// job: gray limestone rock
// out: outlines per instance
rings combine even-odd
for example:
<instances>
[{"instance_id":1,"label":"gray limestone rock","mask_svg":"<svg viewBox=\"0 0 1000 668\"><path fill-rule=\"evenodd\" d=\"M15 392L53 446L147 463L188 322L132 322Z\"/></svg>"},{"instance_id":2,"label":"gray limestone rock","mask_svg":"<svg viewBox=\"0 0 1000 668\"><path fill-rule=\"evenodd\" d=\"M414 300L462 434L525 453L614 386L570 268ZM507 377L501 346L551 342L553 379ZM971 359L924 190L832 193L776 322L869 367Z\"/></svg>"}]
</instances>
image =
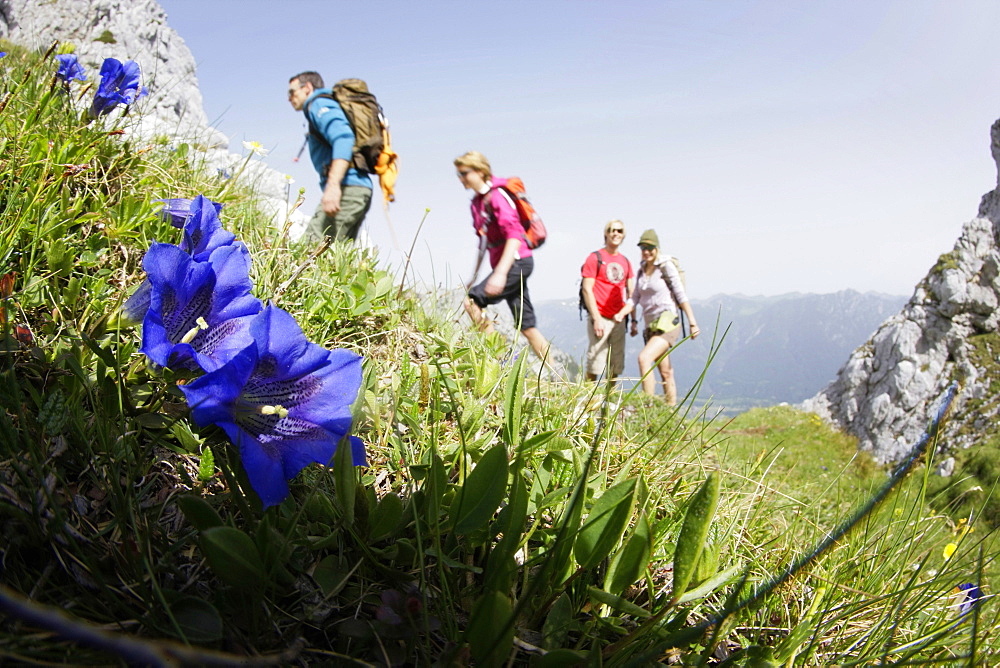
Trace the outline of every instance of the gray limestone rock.
<instances>
[{"instance_id":1,"label":"gray limestone rock","mask_svg":"<svg viewBox=\"0 0 1000 668\"><path fill-rule=\"evenodd\" d=\"M228 152L229 139L222 133L208 126L197 78L194 57L178 33L168 26L165 12L155 0L0 0L0 36L31 48L45 49L55 41L73 43L78 60L87 69L88 79L97 84L101 65L106 57L136 61L142 70L142 83L150 93L136 104L142 110L128 130L145 139L166 135L177 143L186 142L192 149L189 153L192 160L202 162L209 171L220 170L230 174L237 173L245 157ZM239 178L254 185L275 225L283 224L287 213L286 180L282 173L271 169L260 159L252 159ZM305 215L297 211L292 215L298 228L303 224Z\"/></svg>"},{"instance_id":2,"label":"gray limestone rock","mask_svg":"<svg viewBox=\"0 0 1000 668\"><path fill-rule=\"evenodd\" d=\"M858 437L860 449L870 451L879 462L895 462L909 454L936 413L939 401L952 380L959 381L959 391L952 409L953 419L946 425L941 441L948 447L967 447L973 439L962 411L969 399L983 400L989 392L983 372L971 358L970 336L1000 331L997 309L1000 299L1000 188L983 196L978 217L966 224L952 251L943 254L914 291L914 295L901 312L885 321L866 344L855 350L829 386L800 406ZM1000 120L992 126L992 153L1000 169Z\"/></svg>"}]
</instances>

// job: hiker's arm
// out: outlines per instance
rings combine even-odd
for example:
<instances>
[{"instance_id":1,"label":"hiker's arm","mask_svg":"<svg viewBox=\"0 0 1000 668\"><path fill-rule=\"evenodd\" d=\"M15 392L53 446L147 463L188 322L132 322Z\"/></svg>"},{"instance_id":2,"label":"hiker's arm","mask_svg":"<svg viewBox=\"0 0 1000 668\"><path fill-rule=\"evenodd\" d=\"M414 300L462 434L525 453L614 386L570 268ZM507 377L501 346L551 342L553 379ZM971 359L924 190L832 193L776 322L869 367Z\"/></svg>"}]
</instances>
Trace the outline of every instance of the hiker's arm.
<instances>
[{"instance_id":1,"label":"hiker's arm","mask_svg":"<svg viewBox=\"0 0 1000 668\"><path fill-rule=\"evenodd\" d=\"M689 302L685 301L680 307L682 309L688 320L690 329L690 335L692 339L696 338L700 333L700 328L695 320L694 315Z\"/></svg>"},{"instance_id":2,"label":"hiker's arm","mask_svg":"<svg viewBox=\"0 0 1000 668\"><path fill-rule=\"evenodd\" d=\"M505 243L503 251L500 258L487 281L485 288L486 294L492 296L502 293L507 281L507 276L515 258L519 255L521 243L521 238L508 238Z\"/></svg>"},{"instance_id":3,"label":"hiker's arm","mask_svg":"<svg viewBox=\"0 0 1000 668\"><path fill-rule=\"evenodd\" d=\"M485 236L479 236L479 247L477 253L477 258L472 276L466 284L466 291L470 290L475 283L479 273L487 248L487 244Z\"/></svg>"},{"instance_id":4,"label":"hiker's arm","mask_svg":"<svg viewBox=\"0 0 1000 668\"><path fill-rule=\"evenodd\" d=\"M615 314L614 319L617 322L621 322L625 320L628 315L634 311L634 305L632 297L635 282L634 278L629 278L626 283L626 298L623 306L618 313Z\"/></svg>"},{"instance_id":5,"label":"hiker's arm","mask_svg":"<svg viewBox=\"0 0 1000 668\"><path fill-rule=\"evenodd\" d=\"M604 323L599 311L593 292L593 287L596 279L593 277L583 277L581 286L584 302L592 323L594 334L599 338L603 337L604 333Z\"/></svg>"},{"instance_id":6,"label":"hiker's arm","mask_svg":"<svg viewBox=\"0 0 1000 668\"><path fill-rule=\"evenodd\" d=\"M349 167L349 161L342 159L333 159L328 170L326 185L321 200L322 207L326 214L332 216L337 214L341 207L341 184Z\"/></svg>"}]
</instances>

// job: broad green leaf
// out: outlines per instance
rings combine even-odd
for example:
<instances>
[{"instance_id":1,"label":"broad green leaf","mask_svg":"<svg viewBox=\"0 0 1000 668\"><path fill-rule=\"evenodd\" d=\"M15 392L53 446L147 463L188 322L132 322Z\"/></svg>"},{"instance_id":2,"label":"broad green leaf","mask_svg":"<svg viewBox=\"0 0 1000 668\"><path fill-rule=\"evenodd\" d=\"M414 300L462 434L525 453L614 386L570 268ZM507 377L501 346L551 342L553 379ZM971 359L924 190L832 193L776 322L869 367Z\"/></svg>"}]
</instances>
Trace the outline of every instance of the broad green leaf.
<instances>
[{"instance_id":1,"label":"broad green leaf","mask_svg":"<svg viewBox=\"0 0 1000 668\"><path fill-rule=\"evenodd\" d=\"M704 549L709 527L714 519L720 496L720 477L713 472L693 496L689 503L678 539L674 557L673 582L673 600L676 601L686 590L696 570L698 562Z\"/></svg>"},{"instance_id":2,"label":"broad green leaf","mask_svg":"<svg viewBox=\"0 0 1000 668\"><path fill-rule=\"evenodd\" d=\"M334 457L335 486L337 495L337 501L343 513L345 523L349 526L354 524L357 476L354 464L351 443L349 435L345 435L338 444Z\"/></svg>"},{"instance_id":3,"label":"broad green leaf","mask_svg":"<svg viewBox=\"0 0 1000 668\"><path fill-rule=\"evenodd\" d=\"M514 634L513 607L508 597L496 591L488 591L475 603L466 632L466 639L469 644L477 665L488 666L499 666L504 662L510 653Z\"/></svg>"},{"instance_id":4,"label":"broad green leaf","mask_svg":"<svg viewBox=\"0 0 1000 668\"><path fill-rule=\"evenodd\" d=\"M190 596L184 596L172 602L169 607L172 616L186 640L193 643L207 643L216 641L222 638L223 632L223 624L219 612L208 602L202 599Z\"/></svg>"},{"instance_id":5,"label":"broad green leaf","mask_svg":"<svg viewBox=\"0 0 1000 668\"><path fill-rule=\"evenodd\" d=\"M178 506L186 518L197 530L202 531L223 525L222 519L211 505L201 497L190 495L183 495L178 497L176 501Z\"/></svg>"},{"instance_id":6,"label":"broad green leaf","mask_svg":"<svg viewBox=\"0 0 1000 668\"><path fill-rule=\"evenodd\" d=\"M686 592L678 599L677 603L684 603L703 598L707 596L717 589L730 583L741 572L742 566L735 566L716 575L716 576L697 587Z\"/></svg>"},{"instance_id":7,"label":"broad green leaf","mask_svg":"<svg viewBox=\"0 0 1000 668\"><path fill-rule=\"evenodd\" d=\"M502 439L510 448L516 448L519 443L519 437L521 426L523 382L524 366L527 354L523 352L518 357L508 376L505 391L505 419L502 431Z\"/></svg>"},{"instance_id":8,"label":"broad green leaf","mask_svg":"<svg viewBox=\"0 0 1000 668\"><path fill-rule=\"evenodd\" d=\"M588 586L588 592L591 598L599 603L604 604L619 612L642 618L647 618L651 616L650 612L626 599L593 586Z\"/></svg>"},{"instance_id":9,"label":"broad green leaf","mask_svg":"<svg viewBox=\"0 0 1000 668\"><path fill-rule=\"evenodd\" d=\"M517 450L519 455L531 455L535 449L544 445L554 438L559 430L552 430L537 434L523 441Z\"/></svg>"},{"instance_id":10,"label":"broad green leaf","mask_svg":"<svg viewBox=\"0 0 1000 668\"><path fill-rule=\"evenodd\" d=\"M568 496L573 489L569 487L563 487L555 490L546 495L537 502L537 510L543 510L553 505L564 497Z\"/></svg>"},{"instance_id":11,"label":"broad green leaf","mask_svg":"<svg viewBox=\"0 0 1000 668\"><path fill-rule=\"evenodd\" d=\"M508 468L506 450L504 444L498 444L485 453L458 492L452 511L455 533L466 534L477 529L484 528L491 519L502 501L507 486Z\"/></svg>"},{"instance_id":12,"label":"broad green leaf","mask_svg":"<svg viewBox=\"0 0 1000 668\"><path fill-rule=\"evenodd\" d=\"M607 489L593 506L577 537L574 553L577 563L584 569L592 568L606 558L622 538L632 513L636 479L632 478Z\"/></svg>"},{"instance_id":13,"label":"broad green leaf","mask_svg":"<svg viewBox=\"0 0 1000 668\"><path fill-rule=\"evenodd\" d=\"M247 534L235 528L226 526L217 526L202 531L200 544L210 566L219 578L231 586L244 589L259 589L265 580L265 569L257 547Z\"/></svg>"},{"instance_id":14,"label":"broad green leaf","mask_svg":"<svg viewBox=\"0 0 1000 668\"><path fill-rule=\"evenodd\" d=\"M605 589L613 594L620 595L631 585L640 578L648 566L652 551L652 542L650 526L644 514L639 519L632 534L621 549L612 558L605 580Z\"/></svg>"},{"instance_id":15,"label":"broad green leaf","mask_svg":"<svg viewBox=\"0 0 1000 668\"><path fill-rule=\"evenodd\" d=\"M345 585L355 569L346 569L340 565L340 558L335 555L329 555L320 561L313 570L312 577L319 586L325 596L329 596L338 593Z\"/></svg>"},{"instance_id":16,"label":"broad green leaf","mask_svg":"<svg viewBox=\"0 0 1000 668\"><path fill-rule=\"evenodd\" d=\"M573 625L573 604L568 594L564 591L552 605L543 625L544 647L551 650L561 647L565 641Z\"/></svg>"},{"instance_id":17,"label":"broad green leaf","mask_svg":"<svg viewBox=\"0 0 1000 668\"><path fill-rule=\"evenodd\" d=\"M531 666L535 668L580 668L590 665L588 654L580 651L563 648L553 650L531 662Z\"/></svg>"},{"instance_id":18,"label":"broad green leaf","mask_svg":"<svg viewBox=\"0 0 1000 668\"><path fill-rule=\"evenodd\" d=\"M488 589L505 590L511 586L514 573L516 572L516 563L513 558L520 544L527 520L527 490L523 477L517 472L511 486L509 502L499 515L491 535L503 535L490 553L488 564L487 577L483 587Z\"/></svg>"},{"instance_id":19,"label":"broad green leaf","mask_svg":"<svg viewBox=\"0 0 1000 668\"><path fill-rule=\"evenodd\" d=\"M403 512L403 502L397 494L390 492L373 508L369 518L369 538L371 542L376 542L392 535L400 524Z\"/></svg>"}]
</instances>

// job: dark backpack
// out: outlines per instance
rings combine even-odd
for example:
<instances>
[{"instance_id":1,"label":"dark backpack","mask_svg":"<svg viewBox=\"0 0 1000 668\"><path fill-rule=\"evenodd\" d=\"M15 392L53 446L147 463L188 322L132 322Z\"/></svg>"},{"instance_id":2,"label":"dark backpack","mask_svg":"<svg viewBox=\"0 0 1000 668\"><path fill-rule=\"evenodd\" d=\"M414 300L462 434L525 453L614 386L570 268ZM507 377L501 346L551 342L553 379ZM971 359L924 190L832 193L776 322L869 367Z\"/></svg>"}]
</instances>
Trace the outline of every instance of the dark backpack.
<instances>
[{"instance_id":1,"label":"dark backpack","mask_svg":"<svg viewBox=\"0 0 1000 668\"><path fill-rule=\"evenodd\" d=\"M582 314L588 311L584 296L584 293L582 287L582 278L581 281L581 285L579 289L579 298L578 305L580 318L582 321ZM597 270L596 275L599 275L601 267L603 263L602 257L599 251L593 251L593 253L597 259Z\"/></svg>"},{"instance_id":2,"label":"dark backpack","mask_svg":"<svg viewBox=\"0 0 1000 668\"><path fill-rule=\"evenodd\" d=\"M388 126L381 107L362 79L343 79L332 86L332 93L321 93L314 97L304 109L311 136L324 143L328 143L326 139L313 125L309 115L309 107L314 100L321 97L334 100L339 104L345 115L355 136L355 142L352 166L359 170L367 172L375 172L387 143Z\"/></svg>"}]
</instances>

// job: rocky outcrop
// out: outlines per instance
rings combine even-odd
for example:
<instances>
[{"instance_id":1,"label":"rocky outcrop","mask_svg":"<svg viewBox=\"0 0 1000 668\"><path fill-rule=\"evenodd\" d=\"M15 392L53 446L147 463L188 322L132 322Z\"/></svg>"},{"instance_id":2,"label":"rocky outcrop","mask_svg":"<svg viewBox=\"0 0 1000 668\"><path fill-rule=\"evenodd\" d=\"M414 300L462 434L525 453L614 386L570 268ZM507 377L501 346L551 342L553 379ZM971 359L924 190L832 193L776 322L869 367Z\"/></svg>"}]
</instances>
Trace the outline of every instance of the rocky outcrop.
<instances>
[{"instance_id":1,"label":"rocky outcrop","mask_svg":"<svg viewBox=\"0 0 1000 668\"><path fill-rule=\"evenodd\" d=\"M231 174L241 171L241 178L252 184L264 200L263 206L275 215L275 222L283 222L286 211L286 183L284 175L267 167L261 160L253 159L240 171L246 157L230 153L228 137L208 125L195 71L195 60L183 40L167 23L167 16L156 0L0 0L0 36L30 48L45 49L55 41L72 44L76 55L87 71L89 81L97 83L101 66L106 57L135 60L142 69L142 83L150 93L136 104L141 112L129 130L144 138L166 136L189 145L191 158L203 164L208 170Z\"/></svg>"},{"instance_id":2,"label":"rocky outcrop","mask_svg":"<svg viewBox=\"0 0 1000 668\"><path fill-rule=\"evenodd\" d=\"M998 187L983 197L977 217L966 224L952 251L943 254L919 285L903 310L882 324L867 343L855 350L832 384L801 405L803 409L813 411L859 438L859 447L870 452L881 462L896 461L907 455L927 427L950 381L957 380L960 388L941 442L948 447L969 447L978 437L968 424L983 421L982 410L990 393L990 363L977 353L976 339L1000 332L1000 248L1000 120L991 127L992 153L998 165Z\"/></svg>"}]
</instances>

